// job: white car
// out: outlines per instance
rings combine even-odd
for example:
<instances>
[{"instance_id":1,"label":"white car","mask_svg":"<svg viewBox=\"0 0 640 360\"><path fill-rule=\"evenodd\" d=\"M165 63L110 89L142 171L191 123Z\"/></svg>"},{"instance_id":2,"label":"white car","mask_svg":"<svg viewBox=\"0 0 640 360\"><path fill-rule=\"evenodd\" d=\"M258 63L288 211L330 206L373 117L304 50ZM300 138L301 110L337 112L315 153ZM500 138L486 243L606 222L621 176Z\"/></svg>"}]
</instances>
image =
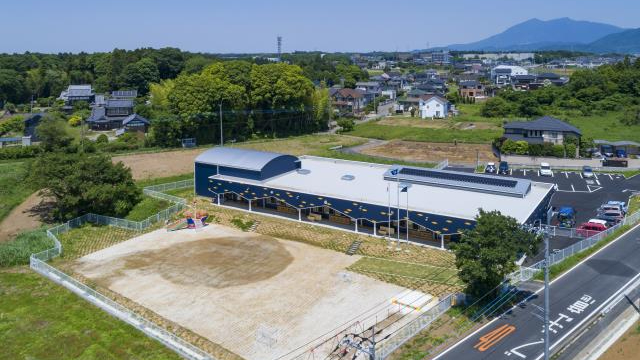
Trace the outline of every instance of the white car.
<instances>
[{"instance_id":1,"label":"white car","mask_svg":"<svg viewBox=\"0 0 640 360\"><path fill-rule=\"evenodd\" d=\"M553 176L553 172L549 164L544 162L540 164L540 171L539 169L540 176Z\"/></svg>"}]
</instances>

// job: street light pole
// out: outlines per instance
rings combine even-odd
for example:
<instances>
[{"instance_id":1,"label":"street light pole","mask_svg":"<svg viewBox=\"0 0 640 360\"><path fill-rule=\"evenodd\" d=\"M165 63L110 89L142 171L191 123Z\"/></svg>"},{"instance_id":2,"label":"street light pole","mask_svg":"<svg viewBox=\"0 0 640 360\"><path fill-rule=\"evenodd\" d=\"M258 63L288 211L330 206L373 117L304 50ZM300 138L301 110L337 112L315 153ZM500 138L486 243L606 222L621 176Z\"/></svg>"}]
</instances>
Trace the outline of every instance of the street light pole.
<instances>
[{"instance_id":1,"label":"street light pole","mask_svg":"<svg viewBox=\"0 0 640 360\"><path fill-rule=\"evenodd\" d=\"M543 236L545 244L545 261L544 278L545 282L544 301L544 360L550 360L549 328L549 240L546 231L543 231Z\"/></svg>"},{"instance_id":2,"label":"street light pole","mask_svg":"<svg viewBox=\"0 0 640 360\"><path fill-rule=\"evenodd\" d=\"M222 114L222 101L221 99L219 106L219 112L220 130L220 146L223 146L223 133Z\"/></svg>"}]
</instances>

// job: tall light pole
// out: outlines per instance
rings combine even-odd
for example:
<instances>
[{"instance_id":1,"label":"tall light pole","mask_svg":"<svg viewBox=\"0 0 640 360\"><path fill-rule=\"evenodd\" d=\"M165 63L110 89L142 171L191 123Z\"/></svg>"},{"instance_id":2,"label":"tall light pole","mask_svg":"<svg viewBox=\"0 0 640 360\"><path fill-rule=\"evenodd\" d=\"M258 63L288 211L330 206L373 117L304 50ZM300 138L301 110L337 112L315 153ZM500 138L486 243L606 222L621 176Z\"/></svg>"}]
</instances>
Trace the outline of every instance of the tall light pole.
<instances>
[{"instance_id":1,"label":"tall light pole","mask_svg":"<svg viewBox=\"0 0 640 360\"><path fill-rule=\"evenodd\" d=\"M545 244L545 259L544 278L545 282L544 301L544 360L550 360L549 328L549 241L547 232L543 230L543 236Z\"/></svg>"},{"instance_id":2,"label":"tall light pole","mask_svg":"<svg viewBox=\"0 0 640 360\"><path fill-rule=\"evenodd\" d=\"M220 131L220 145L222 148L223 144L223 133L222 114L222 101L221 99L219 106L219 113Z\"/></svg>"}]
</instances>

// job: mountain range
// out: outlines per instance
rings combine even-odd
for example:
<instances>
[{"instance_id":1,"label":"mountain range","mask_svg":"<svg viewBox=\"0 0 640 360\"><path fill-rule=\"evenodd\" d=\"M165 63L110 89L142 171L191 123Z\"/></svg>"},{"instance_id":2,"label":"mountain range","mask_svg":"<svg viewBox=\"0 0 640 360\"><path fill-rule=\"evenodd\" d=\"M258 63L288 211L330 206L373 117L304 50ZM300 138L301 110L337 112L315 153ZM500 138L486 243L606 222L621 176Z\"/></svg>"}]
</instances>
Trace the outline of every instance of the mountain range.
<instances>
[{"instance_id":1,"label":"mountain range","mask_svg":"<svg viewBox=\"0 0 640 360\"><path fill-rule=\"evenodd\" d=\"M464 51L526 51L549 50L569 50L599 53L640 53L640 29L626 29L607 24L587 21L579 21L564 17L546 21L534 18L513 26L500 33L479 41L465 44L454 44L438 49L444 49Z\"/></svg>"}]
</instances>

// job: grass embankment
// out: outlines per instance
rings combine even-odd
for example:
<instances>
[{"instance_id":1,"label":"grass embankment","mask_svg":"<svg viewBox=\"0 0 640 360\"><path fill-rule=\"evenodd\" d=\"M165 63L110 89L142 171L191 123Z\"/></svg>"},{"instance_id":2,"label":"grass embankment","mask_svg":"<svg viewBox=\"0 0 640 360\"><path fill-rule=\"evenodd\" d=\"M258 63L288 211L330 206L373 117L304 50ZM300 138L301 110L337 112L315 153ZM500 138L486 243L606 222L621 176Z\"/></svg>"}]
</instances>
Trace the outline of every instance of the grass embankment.
<instances>
[{"instance_id":1,"label":"grass embankment","mask_svg":"<svg viewBox=\"0 0 640 360\"><path fill-rule=\"evenodd\" d=\"M0 162L0 221L4 219L10 212L36 190L27 179L28 175L27 171L28 163L24 161L13 161L9 162Z\"/></svg>"},{"instance_id":2,"label":"grass embankment","mask_svg":"<svg viewBox=\"0 0 640 360\"><path fill-rule=\"evenodd\" d=\"M554 279L572 268L580 262L616 239L632 227L628 225L626 225L620 227L620 228L593 246L581 252L568 257L560 262L549 267L549 275L550 279ZM540 271L534 277L535 280L543 280L544 276L544 272Z\"/></svg>"},{"instance_id":3,"label":"grass embankment","mask_svg":"<svg viewBox=\"0 0 640 360\"><path fill-rule=\"evenodd\" d=\"M22 267L0 271L0 335L2 346L0 358L7 359L143 359L181 359L177 355L141 332L89 304L84 300L62 287Z\"/></svg>"},{"instance_id":4,"label":"grass embankment","mask_svg":"<svg viewBox=\"0 0 640 360\"><path fill-rule=\"evenodd\" d=\"M457 270L453 267L445 267L433 266L427 263L425 264L390 260L381 258L364 257L349 267L349 270L366 274L375 273L373 274L388 275L395 277L401 277L418 282L422 282L427 281L435 283L439 283L463 286L457 277Z\"/></svg>"}]
</instances>

